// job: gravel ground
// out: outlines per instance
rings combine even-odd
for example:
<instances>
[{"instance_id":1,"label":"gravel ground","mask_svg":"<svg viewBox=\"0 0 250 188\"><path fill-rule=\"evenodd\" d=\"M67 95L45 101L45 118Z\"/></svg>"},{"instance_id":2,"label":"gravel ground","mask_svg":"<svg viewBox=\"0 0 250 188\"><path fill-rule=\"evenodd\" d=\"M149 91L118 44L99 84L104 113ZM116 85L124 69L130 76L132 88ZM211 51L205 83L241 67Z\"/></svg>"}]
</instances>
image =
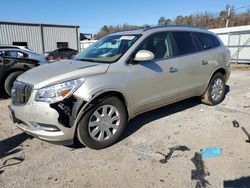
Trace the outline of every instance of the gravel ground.
<instances>
[{"instance_id":1,"label":"gravel ground","mask_svg":"<svg viewBox=\"0 0 250 188\"><path fill-rule=\"evenodd\" d=\"M193 98L146 113L135 118L129 124L122 140L118 143L109 148L97 151L77 145L68 147L49 144L28 136L13 125L9 118L7 107L11 100L7 99L0 99L0 187L82 187L199 187L223 187L244 185L250 188L250 143L244 142L247 138L241 129L233 127L232 121L236 120L250 132L250 71L246 69L233 69L228 85L228 92L224 101L219 105L211 107L201 104L197 98ZM201 148L216 146L222 148L222 155L214 158L201 159L199 153ZM170 147L181 145L189 147L190 151L175 151L169 161L163 164L158 161L163 158L157 151L167 154Z\"/></svg>"}]
</instances>

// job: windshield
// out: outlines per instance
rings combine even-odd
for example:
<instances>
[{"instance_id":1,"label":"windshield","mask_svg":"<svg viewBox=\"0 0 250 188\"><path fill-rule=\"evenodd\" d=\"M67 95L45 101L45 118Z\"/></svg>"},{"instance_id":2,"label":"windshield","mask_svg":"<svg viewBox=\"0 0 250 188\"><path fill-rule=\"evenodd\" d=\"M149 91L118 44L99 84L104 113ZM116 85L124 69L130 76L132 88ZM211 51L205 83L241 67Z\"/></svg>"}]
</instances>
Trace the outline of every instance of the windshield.
<instances>
[{"instance_id":1,"label":"windshield","mask_svg":"<svg viewBox=\"0 0 250 188\"><path fill-rule=\"evenodd\" d=\"M87 61L98 62L105 62L109 63L117 61L136 41L141 35L113 35L111 36L107 36L101 39L86 49L75 56L76 61L77 60Z\"/></svg>"}]
</instances>

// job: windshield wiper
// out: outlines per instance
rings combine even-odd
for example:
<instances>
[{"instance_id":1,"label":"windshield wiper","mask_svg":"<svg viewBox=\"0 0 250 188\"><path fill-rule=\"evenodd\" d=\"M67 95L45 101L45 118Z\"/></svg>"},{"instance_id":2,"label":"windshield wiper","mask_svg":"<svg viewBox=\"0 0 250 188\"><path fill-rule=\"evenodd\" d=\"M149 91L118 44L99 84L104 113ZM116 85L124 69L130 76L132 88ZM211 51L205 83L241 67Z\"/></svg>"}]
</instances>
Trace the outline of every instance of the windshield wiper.
<instances>
[{"instance_id":1,"label":"windshield wiper","mask_svg":"<svg viewBox=\"0 0 250 188\"><path fill-rule=\"evenodd\" d=\"M89 59L85 58L79 58L81 59L76 59L74 60L85 61L91 62L104 63L110 63L110 62L98 60Z\"/></svg>"},{"instance_id":2,"label":"windshield wiper","mask_svg":"<svg viewBox=\"0 0 250 188\"><path fill-rule=\"evenodd\" d=\"M94 62L98 62L98 61L91 59L84 58L80 59L75 59L78 60L83 61Z\"/></svg>"}]
</instances>

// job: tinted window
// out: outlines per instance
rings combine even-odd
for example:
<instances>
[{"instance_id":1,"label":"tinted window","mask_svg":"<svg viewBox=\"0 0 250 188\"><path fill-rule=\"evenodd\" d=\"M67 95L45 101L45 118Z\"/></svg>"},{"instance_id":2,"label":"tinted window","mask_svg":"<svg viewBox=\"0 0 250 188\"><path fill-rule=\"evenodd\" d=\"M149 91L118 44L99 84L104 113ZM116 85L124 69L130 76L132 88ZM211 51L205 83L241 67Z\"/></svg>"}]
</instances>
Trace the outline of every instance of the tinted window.
<instances>
[{"instance_id":1,"label":"tinted window","mask_svg":"<svg viewBox=\"0 0 250 188\"><path fill-rule=\"evenodd\" d=\"M155 55L155 59L159 59L171 57L173 56L173 53L172 46L169 33L158 33L150 36L144 41L136 51L137 52L140 50L146 50L150 51Z\"/></svg>"},{"instance_id":2,"label":"tinted window","mask_svg":"<svg viewBox=\"0 0 250 188\"><path fill-rule=\"evenodd\" d=\"M210 34L204 33L195 33L199 41L202 46L203 49L210 49L215 47L220 46L220 43L216 37Z\"/></svg>"},{"instance_id":3,"label":"tinted window","mask_svg":"<svg viewBox=\"0 0 250 188\"><path fill-rule=\"evenodd\" d=\"M14 42L11 44L18 46L28 47L27 42Z\"/></svg>"},{"instance_id":4,"label":"tinted window","mask_svg":"<svg viewBox=\"0 0 250 188\"><path fill-rule=\"evenodd\" d=\"M28 54L18 51L5 51L4 55L5 57L18 58L27 58L28 56Z\"/></svg>"},{"instance_id":5,"label":"tinted window","mask_svg":"<svg viewBox=\"0 0 250 188\"><path fill-rule=\"evenodd\" d=\"M193 53L197 51L197 47L194 39L191 33L189 32L185 32L180 31L176 32L172 32L173 38L175 42L176 47L176 51L175 54L178 55L183 55Z\"/></svg>"},{"instance_id":6,"label":"tinted window","mask_svg":"<svg viewBox=\"0 0 250 188\"><path fill-rule=\"evenodd\" d=\"M18 53L15 51L5 51L5 55L4 53L5 57L9 57L16 58L18 57Z\"/></svg>"},{"instance_id":7,"label":"tinted window","mask_svg":"<svg viewBox=\"0 0 250 188\"><path fill-rule=\"evenodd\" d=\"M68 42L57 42L57 48L68 48Z\"/></svg>"}]
</instances>

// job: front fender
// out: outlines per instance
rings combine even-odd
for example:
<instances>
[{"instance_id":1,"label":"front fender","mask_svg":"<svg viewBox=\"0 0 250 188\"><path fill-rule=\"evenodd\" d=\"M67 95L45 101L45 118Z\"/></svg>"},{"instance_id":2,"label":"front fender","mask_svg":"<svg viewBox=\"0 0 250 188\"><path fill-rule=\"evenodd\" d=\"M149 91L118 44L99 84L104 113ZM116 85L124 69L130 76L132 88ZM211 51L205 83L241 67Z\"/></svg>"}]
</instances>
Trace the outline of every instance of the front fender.
<instances>
[{"instance_id":1,"label":"front fender","mask_svg":"<svg viewBox=\"0 0 250 188\"><path fill-rule=\"evenodd\" d=\"M83 95L83 96L79 97L79 95L74 95L74 96L77 100L73 108L72 114L75 118L73 126L76 126L79 122L81 118L88 109L90 108L93 101L106 94L113 93L118 93L123 96L123 97L125 101L128 114L128 118L131 119L133 113L131 107L131 102L127 95L123 92L116 89L111 89L104 89L94 92Z\"/></svg>"}]
</instances>

